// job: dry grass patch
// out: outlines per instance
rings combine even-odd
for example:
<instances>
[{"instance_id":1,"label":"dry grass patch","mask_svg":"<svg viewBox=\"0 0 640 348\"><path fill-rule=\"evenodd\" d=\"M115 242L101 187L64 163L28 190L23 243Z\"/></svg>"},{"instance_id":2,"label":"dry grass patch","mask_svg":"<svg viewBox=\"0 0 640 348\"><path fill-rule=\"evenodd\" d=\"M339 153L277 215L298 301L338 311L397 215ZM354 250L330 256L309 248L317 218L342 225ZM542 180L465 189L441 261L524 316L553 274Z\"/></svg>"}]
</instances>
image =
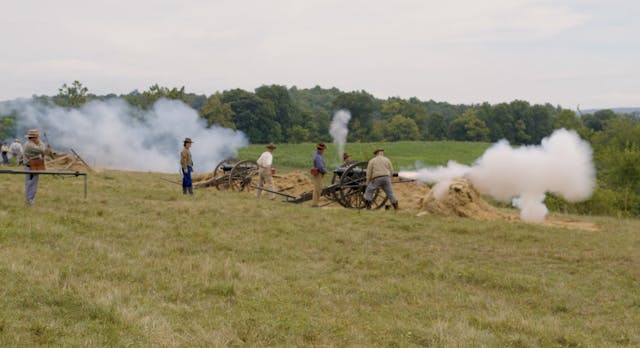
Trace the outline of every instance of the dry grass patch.
<instances>
[{"instance_id":1,"label":"dry grass patch","mask_svg":"<svg viewBox=\"0 0 640 348\"><path fill-rule=\"evenodd\" d=\"M440 217L417 217L413 211L359 211L347 209L312 209L307 206L257 199L252 195L206 189L196 191L195 197L182 196L180 186L160 180L160 174L106 171L89 176L89 199L82 199L82 186L71 179L43 177L35 208L25 210L22 204L22 177L9 177L0 183L0 190L6 194L0 203L0 275L3 280L0 299L0 346L442 346L476 347L481 346L640 346L640 278L638 220L586 217L558 217L597 224L599 230L557 228L552 226Z\"/></svg>"}]
</instances>

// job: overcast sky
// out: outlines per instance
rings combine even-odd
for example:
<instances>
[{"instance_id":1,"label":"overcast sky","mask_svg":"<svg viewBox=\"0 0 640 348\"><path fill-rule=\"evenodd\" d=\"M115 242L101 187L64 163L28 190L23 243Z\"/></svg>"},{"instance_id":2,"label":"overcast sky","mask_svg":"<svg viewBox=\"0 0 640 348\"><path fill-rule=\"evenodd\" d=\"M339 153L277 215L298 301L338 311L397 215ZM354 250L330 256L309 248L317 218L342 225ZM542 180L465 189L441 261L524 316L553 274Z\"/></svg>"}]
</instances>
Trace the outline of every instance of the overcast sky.
<instances>
[{"instance_id":1,"label":"overcast sky","mask_svg":"<svg viewBox=\"0 0 640 348\"><path fill-rule=\"evenodd\" d=\"M144 91L154 84L169 87L185 87L188 92L210 95L217 91L240 88L252 91L264 83L309 88L319 85L325 88L336 87L344 91L365 90L380 98L394 96L460 103L505 102L520 99L535 103L550 103L572 108L640 107L640 0L395 0L321 0L235 0L231 1L199 0L164 1L158 0L65 1L3 0L0 13L0 100L44 94L56 95L61 84L79 80L94 94L127 93L136 89Z\"/></svg>"}]
</instances>

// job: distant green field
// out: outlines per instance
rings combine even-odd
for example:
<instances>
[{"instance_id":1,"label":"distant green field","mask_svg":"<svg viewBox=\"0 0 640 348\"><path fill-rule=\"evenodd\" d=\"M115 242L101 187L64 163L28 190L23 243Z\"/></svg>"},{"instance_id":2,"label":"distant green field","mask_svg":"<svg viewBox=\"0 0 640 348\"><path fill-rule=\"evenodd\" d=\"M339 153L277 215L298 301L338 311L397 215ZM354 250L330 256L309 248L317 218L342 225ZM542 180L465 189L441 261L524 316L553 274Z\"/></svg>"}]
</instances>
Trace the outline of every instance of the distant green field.
<instances>
[{"instance_id":1,"label":"distant green field","mask_svg":"<svg viewBox=\"0 0 640 348\"><path fill-rule=\"evenodd\" d=\"M352 159L365 161L373 157L372 151L379 146L385 149L385 155L390 158L396 169L410 170L422 166L446 165L449 160L454 160L463 164L470 164L483 154L491 144L487 143L459 142L416 142L370 143L347 143L344 151L350 154ZM315 150L315 144L306 143L304 144L278 144L274 154L274 162L276 167L287 168L305 168L310 167L311 159ZM245 148L240 149L238 159L257 159L265 149L265 145L252 144ZM333 168L339 166L342 161L336 145L328 143L329 147L325 154L325 159L329 167Z\"/></svg>"}]
</instances>

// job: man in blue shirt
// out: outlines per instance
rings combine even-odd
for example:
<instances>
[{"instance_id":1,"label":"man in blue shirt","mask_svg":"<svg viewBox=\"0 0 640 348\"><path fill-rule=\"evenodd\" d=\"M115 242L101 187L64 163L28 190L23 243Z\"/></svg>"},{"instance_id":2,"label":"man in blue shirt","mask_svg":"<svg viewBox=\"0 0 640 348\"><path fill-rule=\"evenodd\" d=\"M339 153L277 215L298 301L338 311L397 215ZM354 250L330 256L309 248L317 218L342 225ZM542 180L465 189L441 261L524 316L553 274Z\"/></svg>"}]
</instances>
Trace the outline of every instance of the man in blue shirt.
<instances>
[{"instance_id":1,"label":"man in blue shirt","mask_svg":"<svg viewBox=\"0 0 640 348\"><path fill-rule=\"evenodd\" d=\"M313 160L313 167L312 171L314 187L312 198L312 207L319 207L319 200L322 192L323 186L323 177L327 172L323 156L326 146L324 143L318 143L317 146L317 150L314 155Z\"/></svg>"}]
</instances>

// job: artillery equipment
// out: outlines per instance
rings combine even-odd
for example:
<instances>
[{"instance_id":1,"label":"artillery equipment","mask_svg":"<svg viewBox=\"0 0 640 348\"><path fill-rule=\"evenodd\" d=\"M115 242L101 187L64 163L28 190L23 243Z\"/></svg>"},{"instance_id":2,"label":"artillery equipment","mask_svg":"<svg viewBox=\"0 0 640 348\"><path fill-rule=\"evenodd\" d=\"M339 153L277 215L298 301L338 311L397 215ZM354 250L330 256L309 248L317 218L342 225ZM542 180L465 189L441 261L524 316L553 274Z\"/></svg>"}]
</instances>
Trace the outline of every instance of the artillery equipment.
<instances>
[{"instance_id":1,"label":"artillery equipment","mask_svg":"<svg viewBox=\"0 0 640 348\"><path fill-rule=\"evenodd\" d=\"M324 187L320 194L333 202L337 202L341 205L346 208L364 209L366 207L364 198L364 194L366 189L366 169L369 162L364 161L360 162L356 162L345 167L341 167L334 170L331 182L331 185ZM300 196L294 196L281 192L273 191L263 188L262 190L274 193L285 197L284 201L292 203L300 203L311 200L313 195L312 191L302 193ZM384 207L388 199L385 191L378 188L373 195L371 207L377 209ZM402 180L395 182L409 182L414 180ZM398 173L393 173L394 178L398 176Z\"/></svg>"},{"instance_id":2,"label":"artillery equipment","mask_svg":"<svg viewBox=\"0 0 640 348\"><path fill-rule=\"evenodd\" d=\"M213 172L213 178L195 185L196 188L215 186L219 190L225 190L242 191L251 186L253 178L259 176L259 168L256 162L251 160L243 160L235 162L231 159L226 159L219 162L216 166Z\"/></svg>"}]
</instances>

